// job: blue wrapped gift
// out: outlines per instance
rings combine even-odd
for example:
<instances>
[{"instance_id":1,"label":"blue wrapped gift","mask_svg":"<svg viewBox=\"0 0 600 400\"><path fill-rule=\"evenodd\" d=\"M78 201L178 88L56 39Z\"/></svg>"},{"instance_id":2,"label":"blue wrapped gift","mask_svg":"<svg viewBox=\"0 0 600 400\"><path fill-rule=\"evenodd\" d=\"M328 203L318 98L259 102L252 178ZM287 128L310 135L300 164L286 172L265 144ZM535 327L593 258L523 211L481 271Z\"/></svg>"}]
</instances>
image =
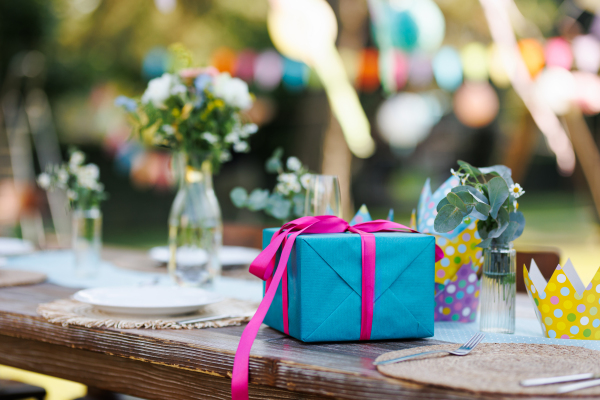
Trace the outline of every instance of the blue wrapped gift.
<instances>
[{"instance_id":1,"label":"blue wrapped gift","mask_svg":"<svg viewBox=\"0 0 600 400\"><path fill-rule=\"evenodd\" d=\"M362 264L360 235L353 233L331 233L327 234L304 234L297 237L287 265L289 335L305 342L338 341L350 341L359 340L361 329L361 316ZM374 233L376 244L375 285L371 339L396 339L429 337L434 335L434 289L435 237L427 235L412 233ZM282 288L280 284L264 321L268 326L283 332ZM267 246L278 228L263 230L263 247Z\"/></svg>"}]
</instances>

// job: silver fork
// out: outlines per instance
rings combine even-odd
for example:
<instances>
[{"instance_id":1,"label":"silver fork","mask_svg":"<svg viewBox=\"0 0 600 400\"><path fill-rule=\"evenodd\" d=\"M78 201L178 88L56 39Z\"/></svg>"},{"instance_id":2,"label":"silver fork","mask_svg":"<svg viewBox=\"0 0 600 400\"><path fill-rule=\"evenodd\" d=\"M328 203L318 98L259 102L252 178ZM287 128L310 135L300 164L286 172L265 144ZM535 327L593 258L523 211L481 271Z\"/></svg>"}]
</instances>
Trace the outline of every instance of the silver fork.
<instances>
[{"instance_id":1,"label":"silver fork","mask_svg":"<svg viewBox=\"0 0 600 400\"><path fill-rule=\"evenodd\" d=\"M473 336L464 344L456 350L452 351L444 350L437 350L424 352L401 357L389 360L373 362L373 365L384 365L403 361L417 357L430 354L441 353L447 353L451 355L462 356L466 355L474 349L485 337L485 333L478 333Z\"/></svg>"}]
</instances>

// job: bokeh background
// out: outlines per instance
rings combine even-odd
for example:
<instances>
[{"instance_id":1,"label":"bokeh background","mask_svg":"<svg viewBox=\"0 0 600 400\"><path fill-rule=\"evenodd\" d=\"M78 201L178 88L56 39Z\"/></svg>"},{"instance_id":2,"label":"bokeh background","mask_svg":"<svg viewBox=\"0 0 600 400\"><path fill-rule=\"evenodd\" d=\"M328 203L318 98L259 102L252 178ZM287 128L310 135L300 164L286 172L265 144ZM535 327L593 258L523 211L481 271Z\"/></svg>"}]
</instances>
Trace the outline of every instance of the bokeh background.
<instances>
[{"instance_id":1,"label":"bokeh background","mask_svg":"<svg viewBox=\"0 0 600 400\"><path fill-rule=\"evenodd\" d=\"M597 74L600 63L600 20L595 14L600 2L591 0L507 0L508 25L497 21L490 27L485 10L498 2L487 0L392 0L388 1L328 0L337 21L336 49L371 125L376 150L370 158L358 158L349 151L315 68L280 54L267 25L271 4L266 0L51 0L0 1L0 66L2 111L0 115L0 220L5 234L23 234L23 220L37 208L44 230L51 236L52 226L45 194L33 186L24 191L12 188L12 179L19 175L9 158L10 137L18 132L30 132L23 139L31 148L17 155L31 161L34 173L39 173L43 159L38 149L49 145L38 139L41 131L53 136L63 157L71 145L83 149L98 166L110 197L103 206L105 244L144 248L167 243L167 215L175 193L168 153L144 148L132 140L122 110L113 105L116 95L139 96L151 78L158 77L169 68L169 47L178 42L191 51L194 66L213 65L247 81L258 100L249 115L261 128L251 140L251 153L235 155L214 179L225 222L261 227L278 223L262 214L234 208L228 195L235 186L273 188L276 177L265 173L264 162L278 146L284 148L286 157L295 155L313 171L340 175L347 218L362 204L368 205L374 217L385 217L390 208L395 208L397 222L408 223L426 177L431 177L434 189L448 177L458 158L479 166L507 164L526 192L519 204L527 219L527 227L517 246L558 246L562 254L594 269L600 264L598 212L591 195L600 189L596 175L599 133L600 85ZM494 28L514 34L526 71L527 91L512 83L502 58ZM574 164L568 162L570 142L549 147L547 138L556 133L589 138ZM524 97L539 110L533 119Z\"/></svg>"}]
</instances>

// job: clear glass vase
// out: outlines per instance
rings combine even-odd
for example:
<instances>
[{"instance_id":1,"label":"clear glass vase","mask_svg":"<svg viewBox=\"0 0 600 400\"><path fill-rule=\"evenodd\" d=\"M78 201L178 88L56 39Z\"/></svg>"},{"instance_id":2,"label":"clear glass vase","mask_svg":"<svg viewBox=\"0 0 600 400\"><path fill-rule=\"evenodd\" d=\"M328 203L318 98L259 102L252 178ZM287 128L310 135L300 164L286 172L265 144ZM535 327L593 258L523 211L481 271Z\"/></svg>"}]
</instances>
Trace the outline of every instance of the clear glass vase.
<instances>
[{"instance_id":1,"label":"clear glass vase","mask_svg":"<svg viewBox=\"0 0 600 400\"><path fill-rule=\"evenodd\" d=\"M170 255L168 265L169 274L179 286L199 286L211 283L215 276L220 275L221 267L218 256L222 242L222 223L220 207L213 188L211 163L207 161L203 162L200 168L194 168L188 165L187 158L185 154L179 154L174 159L174 168L180 177L180 187L172 206L169 218L169 245Z\"/></svg>"},{"instance_id":2,"label":"clear glass vase","mask_svg":"<svg viewBox=\"0 0 600 400\"><path fill-rule=\"evenodd\" d=\"M75 275L79 277L92 277L96 275L100 264L102 242L101 238L102 234L102 213L98 208L94 207L89 209L75 209L72 213L72 248L74 255L74 263Z\"/></svg>"},{"instance_id":3,"label":"clear glass vase","mask_svg":"<svg viewBox=\"0 0 600 400\"><path fill-rule=\"evenodd\" d=\"M512 243L497 245L492 244L490 248L484 249L484 260L481 284L480 317L480 331L489 332L512 334L515 330L515 310L516 288L516 252L512 247Z\"/></svg>"}]
</instances>

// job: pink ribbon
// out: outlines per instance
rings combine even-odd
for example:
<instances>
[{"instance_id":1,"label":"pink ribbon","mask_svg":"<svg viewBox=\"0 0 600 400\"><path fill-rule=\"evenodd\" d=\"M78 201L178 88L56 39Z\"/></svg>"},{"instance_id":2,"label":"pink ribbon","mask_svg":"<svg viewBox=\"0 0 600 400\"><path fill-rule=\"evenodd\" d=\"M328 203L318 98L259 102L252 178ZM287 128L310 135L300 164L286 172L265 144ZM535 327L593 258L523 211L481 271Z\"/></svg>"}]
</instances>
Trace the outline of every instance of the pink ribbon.
<instances>
[{"instance_id":1,"label":"pink ribbon","mask_svg":"<svg viewBox=\"0 0 600 400\"><path fill-rule=\"evenodd\" d=\"M413 233L419 232L403 225L383 220L378 220L350 226L346 221L334 216L301 217L286 224L274 234L269 245L260 253L250 266L250 272L266 282L266 288L264 296L256 312L244 330L237 349L234 361L232 379L232 400L248 400L248 376L250 351L259 329L273 300L280 282L282 283L283 320L284 332L289 335L287 283L287 263L296 238L299 234L326 233L342 233L348 231L359 234L361 238L362 252L362 291L360 340L369 340L371 335L373 312L375 281L376 247L374 232L396 232L403 231ZM279 262L274 274L276 255L281 246L283 247ZM436 262L444 256L443 252L436 244Z\"/></svg>"}]
</instances>

